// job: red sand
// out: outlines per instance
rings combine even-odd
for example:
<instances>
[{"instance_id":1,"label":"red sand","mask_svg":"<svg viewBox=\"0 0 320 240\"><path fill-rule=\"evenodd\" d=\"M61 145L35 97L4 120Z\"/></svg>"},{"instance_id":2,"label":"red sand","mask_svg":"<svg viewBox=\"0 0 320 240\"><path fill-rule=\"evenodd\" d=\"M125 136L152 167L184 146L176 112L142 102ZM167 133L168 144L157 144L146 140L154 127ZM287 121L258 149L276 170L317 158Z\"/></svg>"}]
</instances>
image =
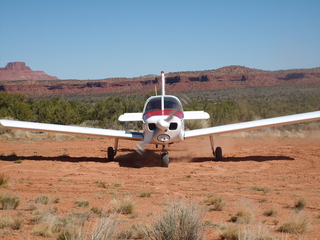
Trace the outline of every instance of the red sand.
<instances>
[{"instance_id":1,"label":"red sand","mask_svg":"<svg viewBox=\"0 0 320 240\"><path fill-rule=\"evenodd\" d=\"M277 233L276 229L289 218L294 209L294 200L303 197L308 201L303 211L311 222L307 233L302 234L300 239L320 239L320 142L319 133L314 133L312 138L258 137L217 137L215 143L223 148L225 158L223 162L212 161L212 155L208 138L191 139L169 147L170 159L169 168L161 168L158 155L158 149L154 152L148 151L146 155L141 157L133 151L136 142L120 141L120 149L114 162L104 162L107 147L113 145L113 139L95 139L77 138L60 142L47 139L43 141L22 140L16 141L0 140L0 172L10 177L11 186L7 188L0 188L0 193L13 192L21 197L21 203L15 211L0 210L1 215L8 214L15 218L22 219L24 223L22 229L9 231L0 228L0 239L43 239L31 234L35 224L29 207L38 196L45 195L51 199L60 198L59 203L50 203L47 207L57 207L56 215L65 216L72 212L91 213L90 221L95 222L98 217L89 210L93 207L103 208L107 210L111 208L110 202L112 198L122 199L129 196L136 202L134 213L121 216L126 220L123 224L129 226L141 223L150 224L158 218L165 208L165 203L182 198L197 204L203 208L204 221L215 223L237 224L230 222L230 216L235 213L237 202L241 199L247 199L255 210L255 222L261 222L270 229L270 235L286 239L298 239L298 235ZM211 193L222 197L227 203L222 211L206 211L205 201ZM206 239L219 239L217 227L206 228ZM272 206L278 208L278 215L274 217L267 217L262 214ZM89 208L78 207L74 202L81 199L89 201ZM151 197L138 197L142 192L151 192ZM97 182L106 182L106 188L99 187ZM257 191L252 188L264 188L267 192ZM19 159L22 163L14 163Z\"/></svg>"}]
</instances>

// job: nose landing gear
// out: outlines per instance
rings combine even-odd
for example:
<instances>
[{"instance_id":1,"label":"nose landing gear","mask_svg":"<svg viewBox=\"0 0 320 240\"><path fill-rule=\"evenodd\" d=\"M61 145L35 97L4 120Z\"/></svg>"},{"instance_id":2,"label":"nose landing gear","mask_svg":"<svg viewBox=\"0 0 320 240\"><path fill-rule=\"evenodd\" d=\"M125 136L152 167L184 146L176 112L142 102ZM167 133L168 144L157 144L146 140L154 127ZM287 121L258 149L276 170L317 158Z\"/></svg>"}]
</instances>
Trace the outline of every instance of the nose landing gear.
<instances>
[{"instance_id":1,"label":"nose landing gear","mask_svg":"<svg viewBox=\"0 0 320 240\"><path fill-rule=\"evenodd\" d=\"M168 167L169 165L169 154L165 148L165 144L164 146L163 144L160 156L161 163L161 167Z\"/></svg>"}]
</instances>

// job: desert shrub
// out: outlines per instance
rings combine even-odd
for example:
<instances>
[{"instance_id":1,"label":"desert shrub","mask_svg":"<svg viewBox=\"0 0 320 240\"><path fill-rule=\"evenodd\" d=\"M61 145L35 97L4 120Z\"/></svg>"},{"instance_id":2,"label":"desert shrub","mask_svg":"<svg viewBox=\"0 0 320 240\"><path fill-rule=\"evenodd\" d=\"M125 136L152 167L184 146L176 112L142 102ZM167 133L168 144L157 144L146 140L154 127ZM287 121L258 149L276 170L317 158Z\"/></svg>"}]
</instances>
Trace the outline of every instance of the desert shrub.
<instances>
[{"instance_id":1,"label":"desert shrub","mask_svg":"<svg viewBox=\"0 0 320 240\"><path fill-rule=\"evenodd\" d=\"M260 223L256 224L244 225L235 225L225 226L221 231L219 235L220 239L223 240L270 240L274 239L274 238L270 236L269 231L267 227Z\"/></svg>"},{"instance_id":2,"label":"desert shrub","mask_svg":"<svg viewBox=\"0 0 320 240\"><path fill-rule=\"evenodd\" d=\"M107 186L106 182L104 182L98 181L100 182L96 182L97 186L101 188L107 188Z\"/></svg>"},{"instance_id":3,"label":"desert shrub","mask_svg":"<svg viewBox=\"0 0 320 240\"><path fill-rule=\"evenodd\" d=\"M129 214L133 213L134 207L135 207L135 203L132 199L128 198L124 198L123 200L119 200L115 199L112 200L112 204L113 208L112 211L118 213L125 214Z\"/></svg>"},{"instance_id":4,"label":"desert shrub","mask_svg":"<svg viewBox=\"0 0 320 240\"><path fill-rule=\"evenodd\" d=\"M245 199L241 199L237 204L236 214L232 215L231 220L233 222L242 223L246 224L251 223L254 219L254 207L253 207L251 202Z\"/></svg>"},{"instance_id":5,"label":"desert shrub","mask_svg":"<svg viewBox=\"0 0 320 240\"><path fill-rule=\"evenodd\" d=\"M101 217L104 217L106 214L104 210L100 208L96 207L92 207L94 208L91 208L91 211L96 214L97 214Z\"/></svg>"},{"instance_id":6,"label":"desert shrub","mask_svg":"<svg viewBox=\"0 0 320 240\"><path fill-rule=\"evenodd\" d=\"M0 195L0 201L3 210L11 210L15 209L19 206L20 202L20 198L17 196L11 193L5 193L7 194Z\"/></svg>"},{"instance_id":7,"label":"desert shrub","mask_svg":"<svg viewBox=\"0 0 320 240\"><path fill-rule=\"evenodd\" d=\"M268 189L259 187L253 187L252 190L254 191L258 191L264 193L264 194L268 192Z\"/></svg>"},{"instance_id":8,"label":"desert shrub","mask_svg":"<svg viewBox=\"0 0 320 240\"><path fill-rule=\"evenodd\" d=\"M236 240L240 239L240 233L239 226L231 225L230 226L226 226L221 230L220 231L219 236L221 240Z\"/></svg>"},{"instance_id":9,"label":"desert shrub","mask_svg":"<svg viewBox=\"0 0 320 240\"><path fill-rule=\"evenodd\" d=\"M294 205L295 208L299 210L302 210L307 204L307 202L305 198L301 197L300 198L295 200Z\"/></svg>"},{"instance_id":10,"label":"desert shrub","mask_svg":"<svg viewBox=\"0 0 320 240\"><path fill-rule=\"evenodd\" d=\"M220 196L210 196L206 201L205 199L205 203L209 206L209 211L222 211L224 206L226 205L226 203L224 199Z\"/></svg>"},{"instance_id":11,"label":"desert shrub","mask_svg":"<svg viewBox=\"0 0 320 240\"><path fill-rule=\"evenodd\" d=\"M81 240L90 239L87 235L87 233L84 228L84 225L85 221L89 220L89 216L86 214L70 214L69 216L61 217L57 217L55 221L54 228L54 232L58 233L58 235L57 239L62 240L67 240L76 239Z\"/></svg>"},{"instance_id":12,"label":"desert shrub","mask_svg":"<svg viewBox=\"0 0 320 240\"><path fill-rule=\"evenodd\" d=\"M112 239L116 236L116 232L119 221L111 216L106 218L101 218L94 229L91 238L93 240L107 240Z\"/></svg>"},{"instance_id":13,"label":"desert shrub","mask_svg":"<svg viewBox=\"0 0 320 240\"><path fill-rule=\"evenodd\" d=\"M10 178L4 174L2 172L0 175L0 188L5 188L9 186Z\"/></svg>"},{"instance_id":14,"label":"desert shrub","mask_svg":"<svg viewBox=\"0 0 320 240\"><path fill-rule=\"evenodd\" d=\"M169 204L164 213L162 217L157 221L156 221L152 227L152 229L147 232L149 238L156 240L165 240L169 239L174 240L190 240L203 239L203 234L201 233L203 229L202 220L200 210L198 206L194 204L190 204L180 201L182 202L176 202Z\"/></svg>"},{"instance_id":15,"label":"desert shrub","mask_svg":"<svg viewBox=\"0 0 320 240\"><path fill-rule=\"evenodd\" d=\"M141 193L140 193L139 197L151 197L151 192L143 192Z\"/></svg>"},{"instance_id":16,"label":"desert shrub","mask_svg":"<svg viewBox=\"0 0 320 240\"><path fill-rule=\"evenodd\" d=\"M49 237L53 236L54 231L55 233L56 221L57 217L52 214L48 211L42 210L38 210L40 211L35 210L34 215L36 217L35 219L37 224L34 227L31 233L34 235L44 237Z\"/></svg>"},{"instance_id":17,"label":"desert shrub","mask_svg":"<svg viewBox=\"0 0 320 240\"><path fill-rule=\"evenodd\" d=\"M89 205L89 201L85 200L78 200L74 202L76 203L74 204L76 204L80 207L88 207Z\"/></svg>"},{"instance_id":18,"label":"desert shrub","mask_svg":"<svg viewBox=\"0 0 320 240\"><path fill-rule=\"evenodd\" d=\"M35 201L35 202L40 204L47 205L49 202L49 197L47 196L43 195L38 197L37 197Z\"/></svg>"},{"instance_id":19,"label":"desert shrub","mask_svg":"<svg viewBox=\"0 0 320 240\"><path fill-rule=\"evenodd\" d=\"M11 217L10 217L6 215L2 215L1 217L0 215L0 229L5 228L11 228L13 230L17 230L21 229L22 225L23 225L23 221L19 219L12 220Z\"/></svg>"},{"instance_id":20,"label":"desert shrub","mask_svg":"<svg viewBox=\"0 0 320 240\"><path fill-rule=\"evenodd\" d=\"M263 215L266 216L270 217L274 217L277 216L278 212L278 209L276 207L272 207L268 209L269 210L264 211Z\"/></svg>"},{"instance_id":21,"label":"desert shrub","mask_svg":"<svg viewBox=\"0 0 320 240\"><path fill-rule=\"evenodd\" d=\"M291 214L290 219L286 222L281 225L278 229L279 232L292 233L301 234L306 232L310 223L308 219L304 214L298 213L299 214L293 213L295 214Z\"/></svg>"},{"instance_id":22,"label":"desert shrub","mask_svg":"<svg viewBox=\"0 0 320 240\"><path fill-rule=\"evenodd\" d=\"M117 239L144 239L145 235L142 227L138 225L134 225L121 231L117 233Z\"/></svg>"}]
</instances>

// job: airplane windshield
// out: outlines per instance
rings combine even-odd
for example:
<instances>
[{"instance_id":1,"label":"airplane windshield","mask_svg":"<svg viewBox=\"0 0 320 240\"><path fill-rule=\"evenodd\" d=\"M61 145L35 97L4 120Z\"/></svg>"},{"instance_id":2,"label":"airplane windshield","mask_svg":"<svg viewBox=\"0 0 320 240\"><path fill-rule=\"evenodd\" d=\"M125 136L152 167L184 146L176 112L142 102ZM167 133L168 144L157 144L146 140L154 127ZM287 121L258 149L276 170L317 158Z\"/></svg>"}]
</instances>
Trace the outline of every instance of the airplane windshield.
<instances>
[{"instance_id":1,"label":"airplane windshield","mask_svg":"<svg viewBox=\"0 0 320 240\"><path fill-rule=\"evenodd\" d=\"M182 111L182 107L181 104L177 98L165 96L164 99L164 110L173 110L177 109L178 111ZM160 96L158 97L153 97L147 104L145 110L148 111L152 111L161 110L161 101L162 97Z\"/></svg>"}]
</instances>

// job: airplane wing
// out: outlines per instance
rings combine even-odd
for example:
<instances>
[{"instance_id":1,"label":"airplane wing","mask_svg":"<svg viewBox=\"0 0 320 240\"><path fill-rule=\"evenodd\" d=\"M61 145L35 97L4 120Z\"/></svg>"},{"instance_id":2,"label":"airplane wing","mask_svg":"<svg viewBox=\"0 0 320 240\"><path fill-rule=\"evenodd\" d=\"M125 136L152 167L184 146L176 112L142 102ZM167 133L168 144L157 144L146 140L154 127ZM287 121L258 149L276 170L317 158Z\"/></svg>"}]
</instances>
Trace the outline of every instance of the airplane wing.
<instances>
[{"instance_id":1,"label":"airplane wing","mask_svg":"<svg viewBox=\"0 0 320 240\"><path fill-rule=\"evenodd\" d=\"M252 121L232 124L225 125L207 128L192 130L185 132L185 138L189 138L203 136L217 135L237 132L249 130L264 128L291 124L311 121L320 120L320 111L311 112L299 114L285 116L266 119Z\"/></svg>"},{"instance_id":2,"label":"airplane wing","mask_svg":"<svg viewBox=\"0 0 320 240\"><path fill-rule=\"evenodd\" d=\"M94 128L83 127L51 124L40 123L20 121L0 119L0 123L6 128L11 129L26 130L30 131L47 132L60 133L67 134L84 135L94 137L109 137L121 139L142 140L143 138L143 134L138 132L115 130L108 129Z\"/></svg>"}]
</instances>

